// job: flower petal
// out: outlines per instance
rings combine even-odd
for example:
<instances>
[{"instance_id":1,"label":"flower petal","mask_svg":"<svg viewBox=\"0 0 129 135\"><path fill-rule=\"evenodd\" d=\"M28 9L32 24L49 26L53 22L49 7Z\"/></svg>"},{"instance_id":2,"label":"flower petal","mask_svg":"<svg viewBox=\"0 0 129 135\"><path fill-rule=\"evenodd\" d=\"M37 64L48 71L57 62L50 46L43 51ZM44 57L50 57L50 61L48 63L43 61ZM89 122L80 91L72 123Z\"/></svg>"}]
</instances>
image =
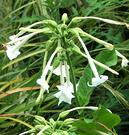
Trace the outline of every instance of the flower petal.
<instances>
[{"instance_id":1,"label":"flower petal","mask_svg":"<svg viewBox=\"0 0 129 135\"><path fill-rule=\"evenodd\" d=\"M108 78L109 77L105 75L101 75L100 78L95 78L97 77L92 78L92 85L89 84L89 82L88 82L88 86L91 87L95 87L102 83L104 83Z\"/></svg>"},{"instance_id":2,"label":"flower petal","mask_svg":"<svg viewBox=\"0 0 129 135\"><path fill-rule=\"evenodd\" d=\"M13 46L9 45L5 46L7 47L6 53L7 53L8 58L11 60L17 57L21 52L20 53L19 49L16 49L15 45Z\"/></svg>"},{"instance_id":3,"label":"flower petal","mask_svg":"<svg viewBox=\"0 0 129 135\"><path fill-rule=\"evenodd\" d=\"M59 65L56 69L54 69L53 73L58 76L62 75L61 74L60 67ZM62 67L63 77L66 77L65 66L63 64ZM52 70L53 66L51 66L50 65L49 70ZM67 66L69 70L69 68L71 67Z\"/></svg>"},{"instance_id":4,"label":"flower petal","mask_svg":"<svg viewBox=\"0 0 129 135\"><path fill-rule=\"evenodd\" d=\"M72 97L73 99L74 97L70 91L65 90L61 90L61 91L53 95L57 98L59 98L59 102L58 105L60 105L60 103L64 101L65 102L71 104Z\"/></svg>"},{"instance_id":5,"label":"flower petal","mask_svg":"<svg viewBox=\"0 0 129 135\"><path fill-rule=\"evenodd\" d=\"M42 78L44 77L41 77L41 78L37 80L37 82L40 86L41 85L42 88L46 90L47 90L48 93L49 86L47 82Z\"/></svg>"}]
</instances>

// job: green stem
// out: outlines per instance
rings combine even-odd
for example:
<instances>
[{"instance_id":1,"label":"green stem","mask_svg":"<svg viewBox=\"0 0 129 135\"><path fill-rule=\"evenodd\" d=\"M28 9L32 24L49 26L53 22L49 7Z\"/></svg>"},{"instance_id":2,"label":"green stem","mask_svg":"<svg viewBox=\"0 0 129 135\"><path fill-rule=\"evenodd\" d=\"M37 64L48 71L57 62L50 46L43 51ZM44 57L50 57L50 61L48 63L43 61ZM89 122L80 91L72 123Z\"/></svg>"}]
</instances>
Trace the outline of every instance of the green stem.
<instances>
[{"instance_id":1,"label":"green stem","mask_svg":"<svg viewBox=\"0 0 129 135\"><path fill-rule=\"evenodd\" d=\"M75 77L73 71L72 63L69 55L67 51L66 50L66 54L70 68L71 77L73 85L74 90L75 100L77 106L80 106L79 103L77 96L76 86ZM67 49L65 39L63 37L64 48Z\"/></svg>"}]
</instances>

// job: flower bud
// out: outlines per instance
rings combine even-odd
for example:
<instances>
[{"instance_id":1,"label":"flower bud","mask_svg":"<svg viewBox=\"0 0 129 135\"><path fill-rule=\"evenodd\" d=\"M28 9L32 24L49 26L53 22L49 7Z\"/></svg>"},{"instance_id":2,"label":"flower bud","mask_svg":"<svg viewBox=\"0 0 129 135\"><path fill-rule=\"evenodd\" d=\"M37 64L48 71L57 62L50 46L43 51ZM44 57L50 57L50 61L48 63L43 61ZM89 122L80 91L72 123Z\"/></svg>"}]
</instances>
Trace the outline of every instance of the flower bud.
<instances>
[{"instance_id":1,"label":"flower bud","mask_svg":"<svg viewBox=\"0 0 129 135\"><path fill-rule=\"evenodd\" d=\"M79 34L77 30L75 28L71 28L70 30L69 28L69 32L70 32L75 36L78 38Z\"/></svg>"},{"instance_id":2,"label":"flower bud","mask_svg":"<svg viewBox=\"0 0 129 135\"><path fill-rule=\"evenodd\" d=\"M74 122L74 119L73 118L69 118L65 120L64 121L65 126L66 125L70 124Z\"/></svg>"},{"instance_id":3,"label":"flower bud","mask_svg":"<svg viewBox=\"0 0 129 135\"><path fill-rule=\"evenodd\" d=\"M73 126L69 128L70 133L71 132L73 132L79 129L77 127L73 127Z\"/></svg>"},{"instance_id":4,"label":"flower bud","mask_svg":"<svg viewBox=\"0 0 129 135\"><path fill-rule=\"evenodd\" d=\"M52 40L48 40L46 44L46 49L48 52L50 48L53 43L53 41Z\"/></svg>"},{"instance_id":5,"label":"flower bud","mask_svg":"<svg viewBox=\"0 0 129 135\"><path fill-rule=\"evenodd\" d=\"M49 27L56 28L57 27L57 23L55 21L51 20L43 20L42 22L43 24L48 26Z\"/></svg>"},{"instance_id":6,"label":"flower bud","mask_svg":"<svg viewBox=\"0 0 129 135\"><path fill-rule=\"evenodd\" d=\"M59 114L59 117L62 118L66 117L68 115L70 111L68 110L66 111L64 111Z\"/></svg>"},{"instance_id":7,"label":"flower bud","mask_svg":"<svg viewBox=\"0 0 129 135\"><path fill-rule=\"evenodd\" d=\"M42 125L36 125L35 128L37 130L41 130L46 126Z\"/></svg>"},{"instance_id":8,"label":"flower bud","mask_svg":"<svg viewBox=\"0 0 129 135\"><path fill-rule=\"evenodd\" d=\"M72 51L76 53L81 54L80 48L76 46L72 48Z\"/></svg>"},{"instance_id":9,"label":"flower bud","mask_svg":"<svg viewBox=\"0 0 129 135\"><path fill-rule=\"evenodd\" d=\"M72 23L76 23L80 22L83 18L84 17L75 17L72 19Z\"/></svg>"},{"instance_id":10,"label":"flower bud","mask_svg":"<svg viewBox=\"0 0 129 135\"><path fill-rule=\"evenodd\" d=\"M64 131L63 130L62 135L68 135L70 134L66 131Z\"/></svg>"},{"instance_id":11,"label":"flower bud","mask_svg":"<svg viewBox=\"0 0 129 135\"><path fill-rule=\"evenodd\" d=\"M37 133L37 129L35 128L33 128L29 130L29 133Z\"/></svg>"},{"instance_id":12,"label":"flower bud","mask_svg":"<svg viewBox=\"0 0 129 135\"><path fill-rule=\"evenodd\" d=\"M53 68L55 69L59 66L60 62L60 57L56 57L53 64Z\"/></svg>"},{"instance_id":13,"label":"flower bud","mask_svg":"<svg viewBox=\"0 0 129 135\"><path fill-rule=\"evenodd\" d=\"M37 115L35 117L36 121L37 120L44 124L46 124L46 122L45 118Z\"/></svg>"},{"instance_id":14,"label":"flower bud","mask_svg":"<svg viewBox=\"0 0 129 135\"><path fill-rule=\"evenodd\" d=\"M68 17L66 13L65 12L62 16L62 21L65 23L68 19Z\"/></svg>"},{"instance_id":15,"label":"flower bud","mask_svg":"<svg viewBox=\"0 0 129 135\"><path fill-rule=\"evenodd\" d=\"M64 49L61 47L57 47L56 50L58 52L60 52Z\"/></svg>"}]
</instances>

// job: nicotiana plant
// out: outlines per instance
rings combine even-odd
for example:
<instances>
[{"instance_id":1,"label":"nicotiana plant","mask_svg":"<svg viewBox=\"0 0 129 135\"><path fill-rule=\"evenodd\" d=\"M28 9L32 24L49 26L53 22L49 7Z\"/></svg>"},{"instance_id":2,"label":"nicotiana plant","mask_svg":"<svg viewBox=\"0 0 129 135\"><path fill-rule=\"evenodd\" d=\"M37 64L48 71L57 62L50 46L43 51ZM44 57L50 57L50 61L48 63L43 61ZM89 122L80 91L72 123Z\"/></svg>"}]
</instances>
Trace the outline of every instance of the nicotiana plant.
<instances>
[{"instance_id":1,"label":"nicotiana plant","mask_svg":"<svg viewBox=\"0 0 129 135\"><path fill-rule=\"evenodd\" d=\"M39 95L36 101L36 104L42 102L44 93L46 91L49 93L51 75L54 74L60 77L60 84L56 86L59 91L53 95L55 97L59 99L58 105L64 102L71 104L72 99L75 98L76 107L88 105L89 99L83 99L82 94L86 97L84 94L85 92L85 87L82 89L85 84L87 91L90 91L89 97L92 92L91 90L99 85L104 83L108 80L108 76L103 74L105 70L107 70L114 74L118 75L119 73L109 67L115 65L117 60L118 55L122 60L122 67L126 67L129 61L119 52L115 48L113 45L95 37L85 32L80 28L74 25L85 19L96 19L108 23L118 25L125 25L128 29L129 24L101 18L97 17L76 17L72 19L69 23L67 23L68 19L66 12L62 16L62 24L58 24L52 20L44 20L33 24L29 26L24 28L24 27L20 28L20 32L15 35L9 37L11 41L7 43L2 45L3 49L5 50L8 57L11 60L15 59L21 53L19 50L29 39L38 34L49 34L50 38L47 42L45 47L46 49L44 56L42 71L41 76L36 82L41 86L40 90ZM86 74L85 78L84 76L77 82L74 74L71 59L71 53L75 53L82 56L88 60L88 66L85 70L91 75ZM89 38L104 46L108 50L103 50L106 52L102 52L97 56L103 55L103 58L93 59L90 54L83 40L83 36ZM35 131L39 131L38 135L43 134L47 129L51 129L52 127L50 123L55 123L52 119L49 124L47 124L40 126L39 130ZM109 57L105 55L115 56L115 62L109 62L107 65L106 62L100 62L105 60L104 57L105 57ZM80 48L75 44L74 40L76 37L82 46L82 48ZM33 29L32 27L40 24L44 25L42 29ZM100 129L100 131L94 129L94 132L98 132L100 134L107 134L107 132ZM48 61L48 53L52 55L50 57ZM67 134L66 132L61 130L62 134ZM25 35L26 32L30 32L30 34ZM44 119L42 123L47 123ZM54 134L55 130L49 134ZM101 70L97 70L99 66ZM112 126L110 129L114 127ZM25 132L24 134L29 132ZM53 126L54 129L56 128Z\"/></svg>"}]
</instances>

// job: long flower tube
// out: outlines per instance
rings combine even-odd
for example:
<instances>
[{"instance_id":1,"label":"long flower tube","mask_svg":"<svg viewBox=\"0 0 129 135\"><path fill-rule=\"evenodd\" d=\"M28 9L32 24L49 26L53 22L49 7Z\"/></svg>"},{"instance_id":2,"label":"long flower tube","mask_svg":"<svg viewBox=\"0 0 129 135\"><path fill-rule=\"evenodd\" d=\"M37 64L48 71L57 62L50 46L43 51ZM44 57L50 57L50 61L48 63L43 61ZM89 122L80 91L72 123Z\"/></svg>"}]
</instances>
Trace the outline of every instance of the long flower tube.
<instances>
[{"instance_id":1,"label":"long flower tube","mask_svg":"<svg viewBox=\"0 0 129 135\"><path fill-rule=\"evenodd\" d=\"M95 87L102 83L104 83L108 78L108 76L104 75L99 76L98 72L93 61L92 60L92 59L84 43L80 36L78 36L78 38L82 45L85 51L85 52L87 55L88 60L91 68L93 72L95 77L93 78L92 79L92 85L89 84L89 81L88 84L90 87Z\"/></svg>"},{"instance_id":2,"label":"long flower tube","mask_svg":"<svg viewBox=\"0 0 129 135\"><path fill-rule=\"evenodd\" d=\"M98 61L92 58L92 61L99 66L113 73L114 74L119 75L119 73L109 67ZM82 53L80 49L75 45L74 46L72 49L72 51L73 51L81 55L86 58L88 58L88 56L86 54Z\"/></svg>"},{"instance_id":3,"label":"long flower tube","mask_svg":"<svg viewBox=\"0 0 129 135\"><path fill-rule=\"evenodd\" d=\"M56 49L51 56L46 66L45 67L45 68L42 75L40 79L37 80L37 82L40 86L41 84L41 87L39 95L36 101L36 103L38 103L42 97L45 90L47 90L47 92L49 92L48 88L49 89L48 81L47 83L46 76L50 67L52 61L57 52L62 50L62 48L61 47L57 47Z\"/></svg>"},{"instance_id":4,"label":"long flower tube","mask_svg":"<svg viewBox=\"0 0 129 135\"><path fill-rule=\"evenodd\" d=\"M68 66L66 61L64 61L65 70L64 68L63 71L64 69L63 73L64 71L66 75L66 82L64 84L60 85L57 86L57 87L60 91L53 95L57 98L59 98L58 106L59 104L60 106L60 103L64 101L65 102L71 104L72 97L73 98L75 97L71 94L75 91L73 89L73 85L70 81L69 72Z\"/></svg>"},{"instance_id":5,"label":"long flower tube","mask_svg":"<svg viewBox=\"0 0 129 135\"><path fill-rule=\"evenodd\" d=\"M11 41L6 44L6 52L9 59L11 60L17 57L21 52L18 50L22 47L20 46L23 46L30 38L39 33L41 33L40 30L39 32L35 32L22 37L15 39Z\"/></svg>"},{"instance_id":6,"label":"long flower tube","mask_svg":"<svg viewBox=\"0 0 129 135\"><path fill-rule=\"evenodd\" d=\"M92 39L100 44L104 45L107 49L112 50L113 49L113 45L104 41L97 38L85 32L81 32L83 33L79 33L83 36L84 36L88 37ZM122 54L115 49L116 51L117 56L118 56L123 59L122 60L121 66L123 67L126 67L127 66L129 62L126 58L126 57L122 55Z\"/></svg>"}]
</instances>

